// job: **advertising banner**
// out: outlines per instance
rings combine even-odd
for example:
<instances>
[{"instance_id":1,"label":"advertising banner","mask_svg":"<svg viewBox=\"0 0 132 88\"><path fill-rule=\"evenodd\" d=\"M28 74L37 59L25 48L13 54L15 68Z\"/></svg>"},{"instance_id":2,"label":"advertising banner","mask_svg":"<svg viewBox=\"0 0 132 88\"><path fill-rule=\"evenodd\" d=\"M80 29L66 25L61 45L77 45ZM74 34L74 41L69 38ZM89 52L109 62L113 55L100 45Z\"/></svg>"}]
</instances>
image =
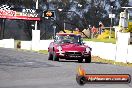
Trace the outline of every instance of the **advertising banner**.
<instances>
[{"instance_id":1,"label":"advertising banner","mask_svg":"<svg viewBox=\"0 0 132 88\"><path fill-rule=\"evenodd\" d=\"M32 10L29 10L29 8L27 13L26 9L25 8L25 12L17 12L13 10L9 10L3 9L5 10L1 9L0 10L0 18L9 19L15 19L28 20L32 20L39 21L40 20L40 16L39 18L38 15L35 11L34 9L34 13ZM29 12L30 11L32 11L33 12Z\"/></svg>"}]
</instances>

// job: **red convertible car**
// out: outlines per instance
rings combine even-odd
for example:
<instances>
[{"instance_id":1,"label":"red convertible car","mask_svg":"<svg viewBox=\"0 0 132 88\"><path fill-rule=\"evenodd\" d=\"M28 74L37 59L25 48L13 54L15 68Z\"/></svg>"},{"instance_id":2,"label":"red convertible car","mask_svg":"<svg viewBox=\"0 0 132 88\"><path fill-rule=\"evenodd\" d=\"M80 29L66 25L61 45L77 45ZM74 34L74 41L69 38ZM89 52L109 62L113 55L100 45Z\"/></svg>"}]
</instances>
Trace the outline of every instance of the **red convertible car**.
<instances>
[{"instance_id":1,"label":"red convertible car","mask_svg":"<svg viewBox=\"0 0 132 88\"><path fill-rule=\"evenodd\" d=\"M77 34L75 34L69 33L71 34L63 33L57 33L55 38L54 41L55 42L51 42L48 48L48 60L59 61L59 59L74 60L78 60L78 62L83 62L83 60L84 58L86 63L90 63L91 61L91 48L88 46L84 45L83 41L82 40L81 35Z\"/></svg>"}]
</instances>

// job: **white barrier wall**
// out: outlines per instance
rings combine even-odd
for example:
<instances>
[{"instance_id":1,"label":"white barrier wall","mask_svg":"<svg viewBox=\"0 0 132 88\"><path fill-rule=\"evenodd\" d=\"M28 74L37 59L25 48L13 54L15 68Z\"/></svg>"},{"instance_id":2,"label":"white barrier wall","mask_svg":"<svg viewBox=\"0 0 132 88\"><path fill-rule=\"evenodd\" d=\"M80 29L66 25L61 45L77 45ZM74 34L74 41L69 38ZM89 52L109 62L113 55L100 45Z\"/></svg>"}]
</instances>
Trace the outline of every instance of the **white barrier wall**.
<instances>
[{"instance_id":1,"label":"white barrier wall","mask_svg":"<svg viewBox=\"0 0 132 88\"><path fill-rule=\"evenodd\" d=\"M0 40L0 47L4 47L4 43L3 40Z\"/></svg>"},{"instance_id":2,"label":"white barrier wall","mask_svg":"<svg viewBox=\"0 0 132 88\"><path fill-rule=\"evenodd\" d=\"M127 62L131 62L132 64L132 44L131 46L129 45L128 47L126 60Z\"/></svg>"},{"instance_id":3,"label":"white barrier wall","mask_svg":"<svg viewBox=\"0 0 132 88\"><path fill-rule=\"evenodd\" d=\"M32 50L37 51L39 51L40 38L40 30L32 30Z\"/></svg>"},{"instance_id":4,"label":"white barrier wall","mask_svg":"<svg viewBox=\"0 0 132 88\"><path fill-rule=\"evenodd\" d=\"M15 48L14 39L5 39L1 40L2 43L2 47L7 48Z\"/></svg>"},{"instance_id":5,"label":"white barrier wall","mask_svg":"<svg viewBox=\"0 0 132 88\"><path fill-rule=\"evenodd\" d=\"M132 46L131 45L129 45L129 43L130 42L129 39L130 39L130 33L121 33L121 32L117 32L117 42L116 42L116 45L117 46L116 49L117 49L117 52L116 52L116 60L117 62L126 62L127 63L129 61L130 62L130 58L132 59L131 57L128 56L131 56L130 51L132 51L130 50ZM129 52L128 52L129 51ZM129 58L128 58L129 57ZM128 60L129 59L129 60Z\"/></svg>"},{"instance_id":6,"label":"white barrier wall","mask_svg":"<svg viewBox=\"0 0 132 88\"><path fill-rule=\"evenodd\" d=\"M55 40L40 40L39 49L40 50L48 50L48 47L50 43L54 41Z\"/></svg>"},{"instance_id":7,"label":"white barrier wall","mask_svg":"<svg viewBox=\"0 0 132 88\"><path fill-rule=\"evenodd\" d=\"M30 50L31 50L32 46L32 42L30 41L21 41L21 49Z\"/></svg>"},{"instance_id":8,"label":"white barrier wall","mask_svg":"<svg viewBox=\"0 0 132 88\"><path fill-rule=\"evenodd\" d=\"M91 47L92 49L92 53L91 51L92 55L101 57L102 58L108 59L111 60L115 60L116 51L116 47L115 44L109 43L97 42L85 41L85 45L87 45Z\"/></svg>"},{"instance_id":9,"label":"white barrier wall","mask_svg":"<svg viewBox=\"0 0 132 88\"><path fill-rule=\"evenodd\" d=\"M14 39L2 39L4 40L0 40L0 47L9 48L15 48L14 41Z\"/></svg>"},{"instance_id":10,"label":"white barrier wall","mask_svg":"<svg viewBox=\"0 0 132 88\"><path fill-rule=\"evenodd\" d=\"M48 50L48 47L51 42L53 42L53 40L40 40L40 41L37 47L38 47L39 50ZM32 50L32 41L21 41L21 49L30 50Z\"/></svg>"},{"instance_id":11,"label":"white barrier wall","mask_svg":"<svg viewBox=\"0 0 132 88\"><path fill-rule=\"evenodd\" d=\"M92 55L101 57L102 58L109 60L114 60L118 62L124 62L124 63L128 62L132 63L132 45L128 45L124 46L120 44L119 46L117 42L117 44L108 43L98 42L84 41L86 45L90 46L92 49ZM4 47L5 48L14 48L14 39L3 39L5 40L0 40L0 46ZM53 40L40 40L39 45L39 50L48 50L48 45L49 47L50 42L53 42ZM32 50L32 42L30 41L21 41L21 49Z\"/></svg>"},{"instance_id":12,"label":"white barrier wall","mask_svg":"<svg viewBox=\"0 0 132 88\"><path fill-rule=\"evenodd\" d=\"M89 45L92 49L92 55L101 57L102 58L109 60L115 60L117 62L122 62L127 63L128 62L132 63L132 53L131 55L132 51L132 45L122 46L123 45L114 44L106 43L92 42L88 42L87 40L86 45Z\"/></svg>"}]
</instances>

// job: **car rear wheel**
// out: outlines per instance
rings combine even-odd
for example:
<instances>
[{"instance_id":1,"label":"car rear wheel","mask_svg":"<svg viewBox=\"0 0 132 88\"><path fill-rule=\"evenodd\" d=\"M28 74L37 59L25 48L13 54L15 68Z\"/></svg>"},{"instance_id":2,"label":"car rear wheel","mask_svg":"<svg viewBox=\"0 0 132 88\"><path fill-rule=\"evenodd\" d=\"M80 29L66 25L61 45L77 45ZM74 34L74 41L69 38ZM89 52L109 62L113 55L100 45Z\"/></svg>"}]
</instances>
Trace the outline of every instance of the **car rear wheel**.
<instances>
[{"instance_id":1,"label":"car rear wheel","mask_svg":"<svg viewBox=\"0 0 132 88\"><path fill-rule=\"evenodd\" d=\"M91 63L91 55L85 58L85 63Z\"/></svg>"},{"instance_id":2,"label":"car rear wheel","mask_svg":"<svg viewBox=\"0 0 132 88\"><path fill-rule=\"evenodd\" d=\"M57 57L55 51L53 54L53 61L59 61L59 58Z\"/></svg>"},{"instance_id":3,"label":"car rear wheel","mask_svg":"<svg viewBox=\"0 0 132 88\"><path fill-rule=\"evenodd\" d=\"M48 60L53 60L53 56L49 51L48 56Z\"/></svg>"}]
</instances>

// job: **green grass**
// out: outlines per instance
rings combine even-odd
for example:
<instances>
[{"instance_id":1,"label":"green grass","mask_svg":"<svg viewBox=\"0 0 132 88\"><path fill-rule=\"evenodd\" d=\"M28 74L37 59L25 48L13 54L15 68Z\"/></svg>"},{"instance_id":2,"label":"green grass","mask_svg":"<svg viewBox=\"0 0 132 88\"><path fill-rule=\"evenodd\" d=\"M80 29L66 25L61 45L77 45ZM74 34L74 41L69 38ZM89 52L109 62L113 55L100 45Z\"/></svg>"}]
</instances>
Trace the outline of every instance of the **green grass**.
<instances>
[{"instance_id":1,"label":"green grass","mask_svg":"<svg viewBox=\"0 0 132 88\"><path fill-rule=\"evenodd\" d=\"M102 63L103 65L103 63L107 64L111 64L121 66L125 66L132 67L132 63L126 63L120 62L116 62L113 60L108 60L101 58L97 56L92 56L92 62L98 63ZM48 54L48 51L46 50L41 50L37 52L44 54Z\"/></svg>"},{"instance_id":2,"label":"green grass","mask_svg":"<svg viewBox=\"0 0 132 88\"><path fill-rule=\"evenodd\" d=\"M103 59L97 56L92 56L92 62L99 63L114 64L112 65L125 66L132 67L132 63L126 63L120 62L116 62L113 60L109 60Z\"/></svg>"},{"instance_id":3,"label":"green grass","mask_svg":"<svg viewBox=\"0 0 132 88\"><path fill-rule=\"evenodd\" d=\"M111 43L115 44L116 43L116 39L113 38L109 39L97 39L95 38L91 39L85 38L82 40L87 41L91 41L98 42Z\"/></svg>"},{"instance_id":4,"label":"green grass","mask_svg":"<svg viewBox=\"0 0 132 88\"><path fill-rule=\"evenodd\" d=\"M46 50L41 50L37 52L44 54L48 54L48 51Z\"/></svg>"}]
</instances>

